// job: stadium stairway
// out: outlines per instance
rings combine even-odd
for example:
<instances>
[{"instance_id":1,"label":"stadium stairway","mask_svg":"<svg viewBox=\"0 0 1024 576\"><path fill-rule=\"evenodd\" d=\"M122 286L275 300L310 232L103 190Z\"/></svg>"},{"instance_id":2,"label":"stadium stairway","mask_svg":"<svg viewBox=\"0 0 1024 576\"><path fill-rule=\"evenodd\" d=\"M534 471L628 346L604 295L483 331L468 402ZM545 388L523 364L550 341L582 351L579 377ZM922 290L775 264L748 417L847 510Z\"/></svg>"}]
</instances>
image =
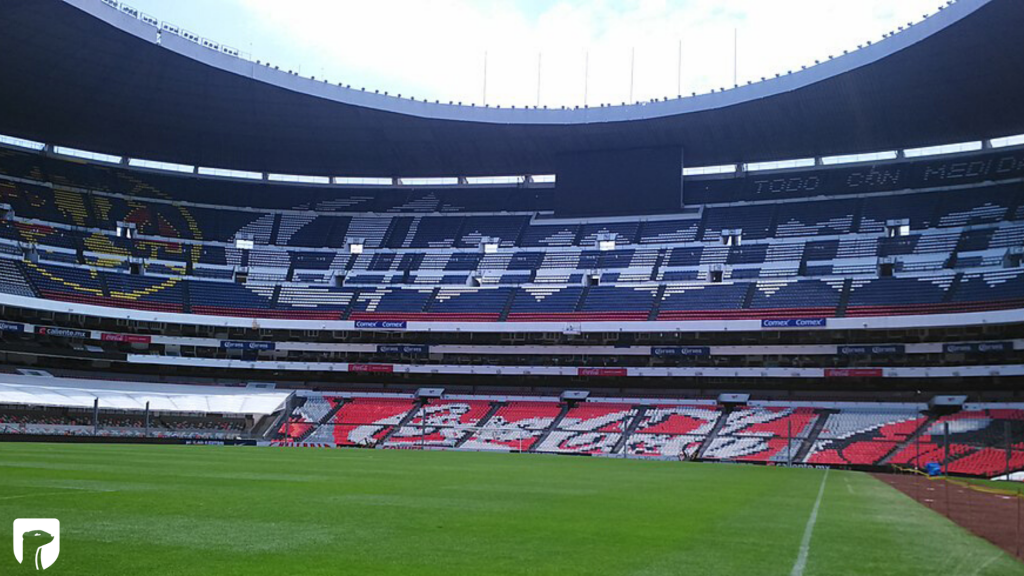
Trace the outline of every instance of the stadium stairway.
<instances>
[{"instance_id":1,"label":"stadium stairway","mask_svg":"<svg viewBox=\"0 0 1024 576\"><path fill-rule=\"evenodd\" d=\"M278 238L281 226L282 217L282 213L276 213L274 216L270 234L270 238L269 245L280 245Z\"/></svg>"},{"instance_id":2,"label":"stadium stairway","mask_svg":"<svg viewBox=\"0 0 1024 576\"><path fill-rule=\"evenodd\" d=\"M949 287L946 291L941 302L946 303L954 302L957 293L962 281L964 274L959 271L954 277Z\"/></svg>"},{"instance_id":3,"label":"stadium stairway","mask_svg":"<svg viewBox=\"0 0 1024 576\"><path fill-rule=\"evenodd\" d=\"M916 430L911 434L907 438L904 442L897 444L891 451L878 461L878 466L886 466L896 454L898 454L905 448L915 443L921 435L927 431L938 418L936 415L929 415L925 422Z\"/></svg>"},{"instance_id":4,"label":"stadium stairway","mask_svg":"<svg viewBox=\"0 0 1024 576\"><path fill-rule=\"evenodd\" d=\"M499 321L503 322L507 320L512 307L515 300L517 290L514 289L509 291L509 294L505 303L499 315Z\"/></svg>"},{"instance_id":5,"label":"stadium stairway","mask_svg":"<svg viewBox=\"0 0 1024 576\"><path fill-rule=\"evenodd\" d=\"M285 407L277 418L272 419L266 418L270 422L267 428L262 431L261 437L267 440L272 440L277 438L279 431L288 419L290 419L296 407L293 395L287 402Z\"/></svg>"},{"instance_id":6,"label":"stadium stairway","mask_svg":"<svg viewBox=\"0 0 1024 576\"><path fill-rule=\"evenodd\" d=\"M728 419L728 415L732 411L727 405L720 413L714 426L705 438L695 455L693 459L697 460L702 459L709 448L717 437L720 431L725 425Z\"/></svg>"},{"instance_id":7,"label":"stadium stairway","mask_svg":"<svg viewBox=\"0 0 1024 576\"><path fill-rule=\"evenodd\" d=\"M505 404L504 402L492 402L488 411L474 426L478 429L483 428L490 420L496 412L502 408ZM466 430L453 447L455 449L461 448L462 445L468 440L474 436L474 430Z\"/></svg>"},{"instance_id":8,"label":"stadium stairway","mask_svg":"<svg viewBox=\"0 0 1024 576\"><path fill-rule=\"evenodd\" d=\"M346 402L342 399L338 399L337 404L332 408L312 426L304 433L300 437L296 438L295 442L300 442L304 441L316 431L324 425L332 422L335 415Z\"/></svg>"},{"instance_id":9,"label":"stadium stairway","mask_svg":"<svg viewBox=\"0 0 1024 576\"><path fill-rule=\"evenodd\" d=\"M549 435L558 428L570 409L569 405L565 403L562 403L560 412L552 421L548 427L544 429L542 433L526 452L532 453L545 442Z\"/></svg>"},{"instance_id":10,"label":"stadium stairway","mask_svg":"<svg viewBox=\"0 0 1024 576\"><path fill-rule=\"evenodd\" d=\"M413 408L406 413L398 424L394 426L375 443L375 448L379 449L383 449L392 436L398 431L407 426L419 413L420 408L423 404L423 400L417 400L414 404Z\"/></svg>"},{"instance_id":11,"label":"stadium stairway","mask_svg":"<svg viewBox=\"0 0 1024 576\"><path fill-rule=\"evenodd\" d=\"M623 453L629 439L633 434L645 416L649 406L635 406L636 412L633 417L624 428L620 438L609 453L612 454L619 454Z\"/></svg>"},{"instance_id":12,"label":"stadium stairway","mask_svg":"<svg viewBox=\"0 0 1024 576\"><path fill-rule=\"evenodd\" d=\"M294 442L302 442L306 441L309 437L311 435L320 427L318 426L311 426L299 436L295 438Z\"/></svg>"},{"instance_id":13,"label":"stadium stairway","mask_svg":"<svg viewBox=\"0 0 1024 576\"><path fill-rule=\"evenodd\" d=\"M658 280L658 274L660 269L664 263L665 260L666 250L662 249L657 252L657 256L655 261L652 266L651 270L651 274L649 280L653 282ZM660 301L661 294L659 294L659 298L655 301Z\"/></svg>"},{"instance_id":14,"label":"stadium stairway","mask_svg":"<svg viewBox=\"0 0 1024 576\"><path fill-rule=\"evenodd\" d=\"M275 284L271 299L271 306L276 309L278 305L279 300L282 289L282 284Z\"/></svg>"},{"instance_id":15,"label":"stadium stairway","mask_svg":"<svg viewBox=\"0 0 1024 576\"><path fill-rule=\"evenodd\" d=\"M834 410L817 410L818 416L807 436L803 440L795 455L792 458L791 462L799 463L804 462L807 456L814 446L830 415L837 412Z\"/></svg>"},{"instance_id":16,"label":"stadium stairway","mask_svg":"<svg viewBox=\"0 0 1024 576\"><path fill-rule=\"evenodd\" d=\"M666 284L660 284L654 297L651 310L647 319L649 321L655 321L660 311L661 302L663 301L666 290Z\"/></svg>"},{"instance_id":17,"label":"stadium stairway","mask_svg":"<svg viewBox=\"0 0 1024 576\"><path fill-rule=\"evenodd\" d=\"M581 313L591 289L590 285L586 285L583 289L579 298L572 312Z\"/></svg>"},{"instance_id":18,"label":"stadium stairway","mask_svg":"<svg viewBox=\"0 0 1024 576\"><path fill-rule=\"evenodd\" d=\"M748 284L746 293L743 298L740 308L744 310L750 309L754 296L756 292L756 288L757 284L753 282Z\"/></svg>"},{"instance_id":19,"label":"stadium stairway","mask_svg":"<svg viewBox=\"0 0 1024 576\"><path fill-rule=\"evenodd\" d=\"M767 230L768 237L776 237L777 233L777 229L779 220L779 209L778 205L772 206L772 208Z\"/></svg>"},{"instance_id":20,"label":"stadium stairway","mask_svg":"<svg viewBox=\"0 0 1024 576\"><path fill-rule=\"evenodd\" d=\"M330 410L319 420L318 424L322 425L333 421L334 417L346 402L344 398L336 398L336 405Z\"/></svg>"},{"instance_id":21,"label":"stadium stairway","mask_svg":"<svg viewBox=\"0 0 1024 576\"><path fill-rule=\"evenodd\" d=\"M837 303L836 317L845 317L846 310L852 290L852 279L846 278L840 293L840 298L838 304Z\"/></svg>"},{"instance_id":22,"label":"stadium stairway","mask_svg":"<svg viewBox=\"0 0 1024 576\"><path fill-rule=\"evenodd\" d=\"M281 418L273 418L271 414L260 418L254 425L251 432L252 437L266 438L268 439L273 436L280 427L283 422L282 418L286 418L290 416L290 411L283 409Z\"/></svg>"},{"instance_id":23,"label":"stadium stairway","mask_svg":"<svg viewBox=\"0 0 1024 576\"><path fill-rule=\"evenodd\" d=\"M490 419L494 415L505 406L505 402L492 402L486 413L472 426L478 429L484 426ZM472 429L467 429L462 435L452 448L457 450L470 439L471 439L476 432Z\"/></svg>"},{"instance_id":24,"label":"stadium stairway","mask_svg":"<svg viewBox=\"0 0 1024 576\"><path fill-rule=\"evenodd\" d=\"M182 286L182 312L185 314L191 314L191 301L190 285L191 283L186 281L179 284Z\"/></svg>"},{"instance_id":25,"label":"stadium stairway","mask_svg":"<svg viewBox=\"0 0 1024 576\"><path fill-rule=\"evenodd\" d=\"M104 296L109 297L110 295L110 291L106 279L106 274L97 274L98 283L102 292Z\"/></svg>"}]
</instances>

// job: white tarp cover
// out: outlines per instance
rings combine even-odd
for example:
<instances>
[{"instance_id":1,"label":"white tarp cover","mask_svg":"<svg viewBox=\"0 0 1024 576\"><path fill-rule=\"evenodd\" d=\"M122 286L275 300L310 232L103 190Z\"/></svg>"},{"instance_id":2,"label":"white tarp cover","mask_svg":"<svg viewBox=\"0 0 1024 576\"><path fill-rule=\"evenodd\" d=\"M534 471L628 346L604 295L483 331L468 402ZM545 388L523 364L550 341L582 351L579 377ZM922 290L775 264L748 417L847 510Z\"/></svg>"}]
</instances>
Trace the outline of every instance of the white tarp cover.
<instances>
[{"instance_id":1,"label":"white tarp cover","mask_svg":"<svg viewBox=\"0 0 1024 576\"><path fill-rule=\"evenodd\" d=\"M104 409L144 410L148 401L151 411L165 411L263 415L272 413L282 408L290 392L209 386L143 383L0 374L0 404L23 404L27 405L92 408L95 399L99 398L99 406Z\"/></svg>"}]
</instances>

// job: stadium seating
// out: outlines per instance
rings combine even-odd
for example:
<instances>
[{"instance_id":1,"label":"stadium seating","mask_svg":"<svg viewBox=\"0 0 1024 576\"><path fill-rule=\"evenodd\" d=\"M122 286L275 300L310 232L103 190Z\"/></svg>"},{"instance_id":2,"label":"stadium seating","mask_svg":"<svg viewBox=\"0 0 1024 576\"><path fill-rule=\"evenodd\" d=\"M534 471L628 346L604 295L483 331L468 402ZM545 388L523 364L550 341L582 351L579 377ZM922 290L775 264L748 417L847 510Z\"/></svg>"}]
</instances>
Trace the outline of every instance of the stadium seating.
<instances>
[{"instance_id":1,"label":"stadium seating","mask_svg":"<svg viewBox=\"0 0 1024 576\"><path fill-rule=\"evenodd\" d=\"M586 403L571 408L563 417L556 427L537 447L535 451L544 452L582 454L609 454L614 452L628 425L636 414L636 409L629 405L609 403Z\"/></svg>"},{"instance_id":2,"label":"stadium seating","mask_svg":"<svg viewBox=\"0 0 1024 576\"><path fill-rule=\"evenodd\" d=\"M849 465L875 465L881 462L925 423L927 419L915 411L908 409L885 411L877 409L858 410L847 409L828 415L815 443L804 460L810 464Z\"/></svg>"},{"instance_id":3,"label":"stadium seating","mask_svg":"<svg viewBox=\"0 0 1024 576\"><path fill-rule=\"evenodd\" d=\"M485 417L491 408L490 402L473 400L458 401L446 400L433 400L419 407L413 412L413 417L391 435L385 446L398 447L410 445L440 447L453 447Z\"/></svg>"},{"instance_id":4,"label":"stadium seating","mask_svg":"<svg viewBox=\"0 0 1024 576\"><path fill-rule=\"evenodd\" d=\"M562 409L561 405L555 402L511 401L503 404L493 415L462 444L463 449L497 451L525 451L531 449L544 432L560 414Z\"/></svg>"},{"instance_id":5,"label":"stadium seating","mask_svg":"<svg viewBox=\"0 0 1024 576\"><path fill-rule=\"evenodd\" d=\"M0 159L0 198L13 209L0 223L0 257L19 262L0 269L0 289L6 293L97 305L251 318L466 321L575 321L714 320L803 317L854 317L986 311L1024 307L1024 271L1007 253L1024 244L1024 194L1017 185L981 184L970 190L919 192L914 188L878 189L863 197L836 199L785 194L792 201L772 203L744 195L743 179L694 180L689 204L676 215L570 221L548 220L553 194L548 190L511 188L477 192L458 188L355 190L274 183L217 182L64 161L5 150ZM361 239L366 253L348 254L350 239ZM498 252L484 254L480 243L497 238ZM615 250L600 250L597 241L614 237ZM892 263L893 275L880 275L880 258ZM135 238L120 234L118 223L133 225ZM251 251L234 246L235 239L252 239ZM908 221L908 230L893 231L893 221ZM54 187L53 182L78 184L78 188ZM739 236L723 240L723 229Z\"/></svg>"},{"instance_id":6,"label":"stadium seating","mask_svg":"<svg viewBox=\"0 0 1024 576\"><path fill-rule=\"evenodd\" d=\"M332 418L332 426L325 427L331 434L330 438L335 443L341 445L374 445L379 442L399 424L414 407L414 403L411 399L399 398L353 398L345 402ZM310 437L310 441L318 441L314 437Z\"/></svg>"}]
</instances>

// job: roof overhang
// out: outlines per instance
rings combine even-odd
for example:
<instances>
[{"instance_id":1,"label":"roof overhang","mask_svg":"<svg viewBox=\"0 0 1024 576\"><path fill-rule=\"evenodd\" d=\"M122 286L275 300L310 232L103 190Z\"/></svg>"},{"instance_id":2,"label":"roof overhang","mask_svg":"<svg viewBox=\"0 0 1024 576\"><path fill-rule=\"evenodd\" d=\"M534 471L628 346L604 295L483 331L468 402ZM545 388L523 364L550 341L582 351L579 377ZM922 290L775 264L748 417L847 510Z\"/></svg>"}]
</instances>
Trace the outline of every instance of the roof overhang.
<instances>
[{"instance_id":1,"label":"roof overhang","mask_svg":"<svg viewBox=\"0 0 1024 576\"><path fill-rule=\"evenodd\" d=\"M114 154L195 165L281 173L356 176L432 176L552 173L561 154L601 150L683 147L688 165L715 165L922 146L1024 133L1024 34L1024 4L1016 0L959 0L935 15L884 40L807 69L746 86L698 96L642 104L562 110L489 108L430 103L354 90L300 77L219 52L166 32L158 37L157 28L95 0L6 0L0 4L0 71L9 87L0 94L0 133Z\"/></svg>"}]
</instances>

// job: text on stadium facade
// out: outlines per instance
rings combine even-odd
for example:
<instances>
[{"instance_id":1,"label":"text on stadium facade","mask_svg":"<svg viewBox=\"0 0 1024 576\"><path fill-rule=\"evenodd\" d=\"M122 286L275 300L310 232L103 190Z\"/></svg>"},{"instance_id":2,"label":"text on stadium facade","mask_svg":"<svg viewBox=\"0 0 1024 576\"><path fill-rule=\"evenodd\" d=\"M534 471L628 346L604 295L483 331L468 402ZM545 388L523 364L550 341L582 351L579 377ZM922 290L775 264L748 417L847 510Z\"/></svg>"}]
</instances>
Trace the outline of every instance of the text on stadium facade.
<instances>
[{"instance_id":1,"label":"text on stadium facade","mask_svg":"<svg viewBox=\"0 0 1024 576\"><path fill-rule=\"evenodd\" d=\"M0 332L25 332L25 325L20 323L15 323L3 321L0 321Z\"/></svg>"},{"instance_id":2,"label":"text on stadium facade","mask_svg":"<svg viewBox=\"0 0 1024 576\"><path fill-rule=\"evenodd\" d=\"M145 335L130 334L108 333L102 333L100 337L100 341L111 342L134 343L139 343L150 344L152 339L151 336Z\"/></svg>"},{"instance_id":3,"label":"text on stadium facade","mask_svg":"<svg viewBox=\"0 0 1024 576\"><path fill-rule=\"evenodd\" d=\"M1013 346L1012 342L987 342L983 343L944 344L943 353L975 353L998 352L1003 352L1012 350Z\"/></svg>"},{"instance_id":4,"label":"text on stadium facade","mask_svg":"<svg viewBox=\"0 0 1024 576\"><path fill-rule=\"evenodd\" d=\"M348 364L348 372L365 373L394 373L394 366L389 364Z\"/></svg>"},{"instance_id":5,"label":"text on stadium facade","mask_svg":"<svg viewBox=\"0 0 1024 576\"><path fill-rule=\"evenodd\" d=\"M905 354L905 345L877 345L875 346L839 346L838 353L842 355L900 355Z\"/></svg>"},{"instance_id":6,"label":"text on stadium facade","mask_svg":"<svg viewBox=\"0 0 1024 576\"><path fill-rule=\"evenodd\" d=\"M355 321L354 326L357 329L373 329L396 330L403 330L407 329L407 321Z\"/></svg>"},{"instance_id":7,"label":"text on stadium facade","mask_svg":"<svg viewBox=\"0 0 1024 576\"><path fill-rule=\"evenodd\" d=\"M267 351L276 349L276 343L272 342L248 341L221 341L220 347L223 349L232 350L255 351Z\"/></svg>"},{"instance_id":8,"label":"text on stadium facade","mask_svg":"<svg viewBox=\"0 0 1024 576\"><path fill-rule=\"evenodd\" d=\"M429 345L377 345L377 352L383 354L400 354L421 355L425 355L429 354Z\"/></svg>"},{"instance_id":9,"label":"text on stadium facade","mask_svg":"<svg viewBox=\"0 0 1024 576\"><path fill-rule=\"evenodd\" d=\"M791 319L761 319L761 328L822 328L827 326L827 318L793 318Z\"/></svg>"},{"instance_id":10,"label":"text on stadium facade","mask_svg":"<svg viewBox=\"0 0 1024 576\"><path fill-rule=\"evenodd\" d=\"M36 333L40 335L45 335L64 338L71 338L86 339L90 337L91 333L87 331L61 328L47 327L36 327Z\"/></svg>"},{"instance_id":11,"label":"text on stadium facade","mask_svg":"<svg viewBox=\"0 0 1024 576\"><path fill-rule=\"evenodd\" d=\"M651 351L652 355L661 357L666 356L710 356L710 347L704 346L689 346L687 347L652 347Z\"/></svg>"},{"instance_id":12,"label":"text on stadium facade","mask_svg":"<svg viewBox=\"0 0 1024 576\"><path fill-rule=\"evenodd\" d=\"M581 368L583 367L577 369L577 376L616 377L624 377L628 375L626 368Z\"/></svg>"},{"instance_id":13,"label":"text on stadium facade","mask_svg":"<svg viewBox=\"0 0 1024 576\"><path fill-rule=\"evenodd\" d=\"M830 368L823 371L826 378L852 378L875 377L884 377L883 369L879 368Z\"/></svg>"}]
</instances>

